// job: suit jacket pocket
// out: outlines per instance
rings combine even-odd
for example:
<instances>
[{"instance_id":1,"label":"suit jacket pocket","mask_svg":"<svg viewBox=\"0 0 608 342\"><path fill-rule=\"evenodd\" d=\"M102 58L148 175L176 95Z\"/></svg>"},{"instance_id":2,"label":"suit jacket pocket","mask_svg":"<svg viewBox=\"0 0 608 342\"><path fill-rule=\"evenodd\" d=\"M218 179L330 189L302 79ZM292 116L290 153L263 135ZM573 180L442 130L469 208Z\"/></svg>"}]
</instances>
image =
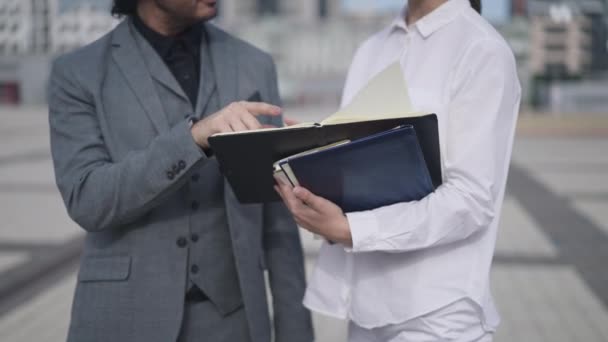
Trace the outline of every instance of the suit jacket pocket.
<instances>
[{"instance_id":1,"label":"suit jacket pocket","mask_svg":"<svg viewBox=\"0 0 608 342\"><path fill-rule=\"evenodd\" d=\"M78 276L78 280L81 282L115 281L123 281L128 279L130 273L131 263L131 256L90 256L83 259Z\"/></svg>"}]
</instances>

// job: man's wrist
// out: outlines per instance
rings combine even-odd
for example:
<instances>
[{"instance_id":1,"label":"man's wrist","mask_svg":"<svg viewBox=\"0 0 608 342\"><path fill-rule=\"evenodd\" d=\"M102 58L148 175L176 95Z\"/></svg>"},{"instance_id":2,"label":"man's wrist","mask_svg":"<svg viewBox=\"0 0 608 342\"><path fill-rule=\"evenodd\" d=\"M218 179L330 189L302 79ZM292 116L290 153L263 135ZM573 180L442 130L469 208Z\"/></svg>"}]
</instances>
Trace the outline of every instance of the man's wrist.
<instances>
[{"instance_id":1,"label":"man's wrist","mask_svg":"<svg viewBox=\"0 0 608 342\"><path fill-rule=\"evenodd\" d=\"M189 116L187 119L190 129L193 138L196 144L203 149L207 149L209 148L208 143L204 141L200 138L202 134L197 134L197 129L200 128L196 125L199 120L195 117Z\"/></svg>"},{"instance_id":2,"label":"man's wrist","mask_svg":"<svg viewBox=\"0 0 608 342\"><path fill-rule=\"evenodd\" d=\"M196 134L196 128L197 130L196 124L199 120L195 117L189 116L187 118L191 133L192 136L194 141L204 153L207 157L211 157L213 156L213 152L208 144L208 142L199 140L200 134Z\"/></svg>"}]
</instances>

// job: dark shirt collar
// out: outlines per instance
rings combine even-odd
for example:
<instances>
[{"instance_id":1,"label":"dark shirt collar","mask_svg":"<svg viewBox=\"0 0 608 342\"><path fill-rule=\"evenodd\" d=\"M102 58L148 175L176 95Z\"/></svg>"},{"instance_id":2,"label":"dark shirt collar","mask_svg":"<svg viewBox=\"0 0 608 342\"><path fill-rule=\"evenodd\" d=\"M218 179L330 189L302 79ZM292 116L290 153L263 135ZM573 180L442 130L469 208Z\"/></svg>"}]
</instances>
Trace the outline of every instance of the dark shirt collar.
<instances>
[{"instance_id":1,"label":"dark shirt collar","mask_svg":"<svg viewBox=\"0 0 608 342\"><path fill-rule=\"evenodd\" d=\"M182 32L174 36L165 36L155 31L149 27L136 14L132 16L134 25L139 32L152 46L163 59L167 59L171 54L172 49L176 47L177 43L181 41L185 43L185 46L191 54L196 55L198 54L202 40L202 29L200 24L195 24Z\"/></svg>"}]
</instances>

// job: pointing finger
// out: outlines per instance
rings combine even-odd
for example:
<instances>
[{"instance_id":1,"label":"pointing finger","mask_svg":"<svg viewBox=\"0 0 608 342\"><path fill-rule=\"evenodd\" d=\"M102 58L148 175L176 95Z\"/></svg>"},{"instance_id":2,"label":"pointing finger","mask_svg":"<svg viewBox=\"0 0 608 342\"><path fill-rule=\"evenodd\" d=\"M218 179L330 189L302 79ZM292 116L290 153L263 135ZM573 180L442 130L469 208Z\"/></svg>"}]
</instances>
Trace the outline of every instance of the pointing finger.
<instances>
[{"instance_id":1,"label":"pointing finger","mask_svg":"<svg viewBox=\"0 0 608 342\"><path fill-rule=\"evenodd\" d=\"M260 115L266 115L277 116L281 114L282 110L280 107L265 103L261 102L248 102L244 101L240 103L248 112L255 116Z\"/></svg>"},{"instance_id":2,"label":"pointing finger","mask_svg":"<svg viewBox=\"0 0 608 342\"><path fill-rule=\"evenodd\" d=\"M295 125L300 124L300 122L296 120L290 118L284 117L284 122L286 126L291 126Z\"/></svg>"}]
</instances>

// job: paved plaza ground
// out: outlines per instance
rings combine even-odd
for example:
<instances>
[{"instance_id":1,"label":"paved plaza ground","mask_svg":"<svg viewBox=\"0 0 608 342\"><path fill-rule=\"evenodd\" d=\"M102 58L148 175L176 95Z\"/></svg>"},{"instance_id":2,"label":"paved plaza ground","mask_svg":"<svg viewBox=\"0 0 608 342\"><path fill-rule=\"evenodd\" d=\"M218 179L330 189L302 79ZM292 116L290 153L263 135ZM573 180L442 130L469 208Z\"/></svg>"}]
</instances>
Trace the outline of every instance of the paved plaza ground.
<instances>
[{"instance_id":1,"label":"paved plaza ground","mask_svg":"<svg viewBox=\"0 0 608 342\"><path fill-rule=\"evenodd\" d=\"M603 117L569 116L556 119L545 115L539 116L523 115L520 123L503 211L492 276L492 287L503 321L495 338L497 342L527 341L536 342L608 342L608 143L608 115ZM54 183L49 149L47 118L44 108L0 108L0 342L64 341L75 282L76 263L83 234L67 217ZM345 323L315 315L317 342L345 341ZM309 271L314 265L318 242L303 234ZM317 119L328 113L322 109L292 110L294 118L306 120Z\"/></svg>"}]
</instances>

